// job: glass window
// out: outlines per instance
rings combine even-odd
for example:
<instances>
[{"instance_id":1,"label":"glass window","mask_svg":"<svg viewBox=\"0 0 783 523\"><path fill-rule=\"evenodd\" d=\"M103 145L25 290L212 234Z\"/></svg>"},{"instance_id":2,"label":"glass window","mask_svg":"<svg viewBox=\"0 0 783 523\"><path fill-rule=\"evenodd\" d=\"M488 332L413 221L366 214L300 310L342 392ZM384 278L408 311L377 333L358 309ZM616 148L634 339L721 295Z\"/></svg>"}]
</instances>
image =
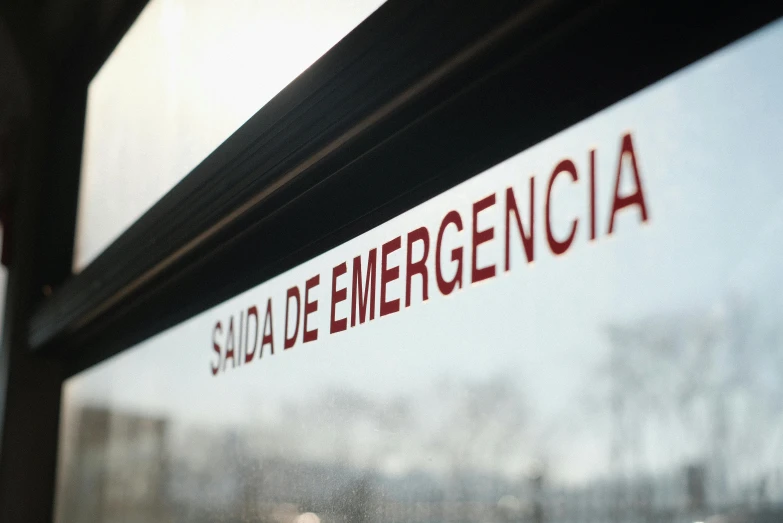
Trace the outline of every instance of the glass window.
<instances>
[{"instance_id":1,"label":"glass window","mask_svg":"<svg viewBox=\"0 0 783 523\"><path fill-rule=\"evenodd\" d=\"M57 521L308 521L754 522L783 520L783 241L783 148L783 23L776 23L360 236L68 380L64 388Z\"/></svg>"},{"instance_id":2,"label":"glass window","mask_svg":"<svg viewBox=\"0 0 783 523\"><path fill-rule=\"evenodd\" d=\"M2 338L2 334L4 321L4 310L7 286L8 269L4 265L0 265L0 339ZM3 243L4 239L3 230L0 226L0 252L3 252Z\"/></svg>"},{"instance_id":3,"label":"glass window","mask_svg":"<svg viewBox=\"0 0 783 523\"><path fill-rule=\"evenodd\" d=\"M5 317L5 305L7 288L8 268L4 265L0 265L0 343L2 343L4 333ZM0 400L4 402L4 397L6 393L7 381L7 369L2 367L7 366L7 359L3 358L2 362L0 362ZM0 252L3 252L3 243L4 239L3 230L0 226ZM2 167L0 167L0 175L2 172Z\"/></svg>"},{"instance_id":4,"label":"glass window","mask_svg":"<svg viewBox=\"0 0 783 523\"><path fill-rule=\"evenodd\" d=\"M383 0L322 1L314 0L243 0L231 2L230 9L221 0L152 0L93 80L89 92L74 264L77 271L85 266L236 129L379 6Z\"/></svg>"}]
</instances>

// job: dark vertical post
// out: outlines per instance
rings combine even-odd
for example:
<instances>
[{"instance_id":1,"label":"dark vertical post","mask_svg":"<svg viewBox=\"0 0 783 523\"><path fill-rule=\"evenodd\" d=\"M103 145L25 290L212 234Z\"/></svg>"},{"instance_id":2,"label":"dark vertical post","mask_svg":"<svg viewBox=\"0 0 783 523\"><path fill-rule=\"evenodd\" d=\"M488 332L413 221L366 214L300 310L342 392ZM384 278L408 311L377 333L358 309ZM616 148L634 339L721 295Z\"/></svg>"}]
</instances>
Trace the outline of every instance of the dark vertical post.
<instances>
[{"instance_id":1,"label":"dark vertical post","mask_svg":"<svg viewBox=\"0 0 783 523\"><path fill-rule=\"evenodd\" d=\"M28 349L27 324L32 311L48 291L62 282L71 272L72 256L86 98L86 82L73 80L64 74L52 75L40 74L29 82L30 105L23 132L25 139L14 152L19 155L14 174L13 209L4 235L10 242L9 271L0 366L0 521L7 523L52 522L57 453L60 395L62 381L61 362L33 354Z\"/></svg>"}]
</instances>

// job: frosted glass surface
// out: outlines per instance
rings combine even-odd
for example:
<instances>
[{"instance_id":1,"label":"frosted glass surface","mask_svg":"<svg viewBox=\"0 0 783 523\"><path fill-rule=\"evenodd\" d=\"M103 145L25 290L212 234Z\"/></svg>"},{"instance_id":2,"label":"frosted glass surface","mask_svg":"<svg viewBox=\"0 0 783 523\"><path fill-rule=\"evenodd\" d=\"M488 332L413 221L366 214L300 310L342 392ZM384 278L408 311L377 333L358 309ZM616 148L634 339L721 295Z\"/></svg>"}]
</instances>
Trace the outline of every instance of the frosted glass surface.
<instances>
[{"instance_id":1,"label":"frosted glass surface","mask_svg":"<svg viewBox=\"0 0 783 523\"><path fill-rule=\"evenodd\" d=\"M74 266L77 271L84 267L215 148L296 77L384 2L377 0L152 0L142 13L90 85L78 217Z\"/></svg>"}]
</instances>

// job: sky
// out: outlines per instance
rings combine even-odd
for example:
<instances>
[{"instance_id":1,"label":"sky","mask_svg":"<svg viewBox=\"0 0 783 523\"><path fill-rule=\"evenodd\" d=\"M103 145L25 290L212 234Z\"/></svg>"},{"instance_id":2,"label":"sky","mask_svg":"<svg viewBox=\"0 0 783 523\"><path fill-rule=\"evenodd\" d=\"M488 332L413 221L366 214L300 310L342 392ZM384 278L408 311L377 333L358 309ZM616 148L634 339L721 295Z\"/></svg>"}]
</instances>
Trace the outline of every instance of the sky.
<instances>
[{"instance_id":1,"label":"sky","mask_svg":"<svg viewBox=\"0 0 783 523\"><path fill-rule=\"evenodd\" d=\"M64 386L65 437L77 430L67 417L81 405L103 405L115 410L163 416L178 423L224 428L284 423L289 405L314 403L328 390L350 390L384 404L403 396L419 398L417 407L434 427L448 413L432 390L444 380L459 384L510 376L529 409L529 441L541 442L563 481L585 481L610 471L608 420L592 412L589 401L601 386L597 377L611 359L609 325L637 325L653 318L717 318L736 301L756 304L758 319L753 328L779 323L782 315L783 255L783 118L783 23L778 22L565 130L419 206L310 261L237 296L74 377ZM331 268L424 224L431 233L429 300L424 304L417 295L411 307L336 335L327 335ZM471 204L491 193L498 194L498 204L481 215L481 226L495 225L495 240L479 248L479 260L498 262L498 277L472 285L466 270L464 288L446 298L438 292L433 275L434 238L441 219L451 209L459 210L467 228L459 235L450 232L446 244L468 246ZM276 354L212 377L212 327L254 303L262 315L268 296L273 298ZM524 210L529 176L536 175L535 264L524 264L522 247L516 241L509 273L502 272L503 191L511 186ZM635 207L618 213L615 234L606 235L621 138L631 132L650 219L643 224ZM319 327L319 340L308 344L299 343L289 351L282 350L285 291L318 273L322 280L313 295L320 303L311 325ZM546 182L556 163L570 157L581 175L577 184L558 177L553 200L553 225L557 235L563 236L573 215L580 218L576 239L567 254L555 257L548 249L543 224ZM644 464L651 469L683 462L699 451L681 437L666 437L668 424L643 429L660 438L657 451L646 452ZM588 242L586 175L589 149L596 149L598 238ZM764 390L742 395L729 423L739 424L749 405L761 403ZM88 159L88 176L97 176L124 156L110 151L107 158ZM330 427L328 408L302 436L316 438ZM402 467L427 467L427 455L410 450ZM623 163L621 191L632 190L629 164ZM780 436L779 410L764 429ZM358 448L379 443L369 437L353 442ZM780 452L758 453L783 465ZM404 248L389 260L396 265L404 261ZM390 296L402 296L398 282L389 286ZM539 448L530 442L529 462ZM159 168L158 155L145 160ZM179 9L171 1L163 9Z\"/></svg>"}]
</instances>

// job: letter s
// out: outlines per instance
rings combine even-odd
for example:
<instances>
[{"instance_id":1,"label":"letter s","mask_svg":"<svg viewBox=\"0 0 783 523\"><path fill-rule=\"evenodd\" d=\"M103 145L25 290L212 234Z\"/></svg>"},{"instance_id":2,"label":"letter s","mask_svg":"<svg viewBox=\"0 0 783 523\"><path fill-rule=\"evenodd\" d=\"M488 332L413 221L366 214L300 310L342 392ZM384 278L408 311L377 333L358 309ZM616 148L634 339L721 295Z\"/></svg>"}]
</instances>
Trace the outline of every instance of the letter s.
<instances>
[{"instance_id":1,"label":"letter s","mask_svg":"<svg viewBox=\"0 0 783 523\"><path fill-rule=\"evenodd\" d=\"M218 321L215 326L213 330L213 334L212 339L214 352L217 353L218 359L216 365L211 366L212 375L216 376L220 368L222 349L220 345L216 340L216 335L222 334L222 326L220 321Z\"/></svg>"}]
</instances>

